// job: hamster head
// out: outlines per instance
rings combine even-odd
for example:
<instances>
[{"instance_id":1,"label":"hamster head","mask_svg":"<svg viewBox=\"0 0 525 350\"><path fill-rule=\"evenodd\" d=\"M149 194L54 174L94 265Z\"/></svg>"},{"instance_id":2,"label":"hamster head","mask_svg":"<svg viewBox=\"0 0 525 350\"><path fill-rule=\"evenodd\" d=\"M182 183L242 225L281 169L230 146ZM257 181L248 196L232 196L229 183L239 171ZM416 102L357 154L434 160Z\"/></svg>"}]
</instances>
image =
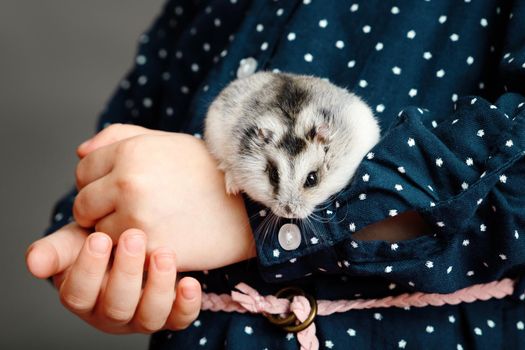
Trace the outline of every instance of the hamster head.
<instances>
[{"instance_id":1,"label":"hamster head","mask_svg":"<svg viewBox=\"0 0 525 350\"><path fill-rule=\"evenodd\" d=\"M268 94L268 89L252 96L251 101L243 112L257 115L241 128L239 169L237 175L240 187L253 199L266 205L279 217L304 219L314 212L317 206L342 189L351 179L361 160L379 139L379 127L369 107L356 96L323 80L311 77L282 74L275 74Z\"/></svg>"}]
</instances>

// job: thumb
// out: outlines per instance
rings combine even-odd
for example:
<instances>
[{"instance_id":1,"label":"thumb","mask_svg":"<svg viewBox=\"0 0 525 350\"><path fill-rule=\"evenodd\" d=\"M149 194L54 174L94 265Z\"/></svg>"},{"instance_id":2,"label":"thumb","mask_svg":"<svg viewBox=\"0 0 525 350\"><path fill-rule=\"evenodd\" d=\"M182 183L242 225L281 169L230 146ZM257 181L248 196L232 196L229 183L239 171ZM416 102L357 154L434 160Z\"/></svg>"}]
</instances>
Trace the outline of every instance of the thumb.
<instances>
[{"instance_id":1,"label":"thumb","mask_svg":"<svg viewBox=\"0 0 525 350\"><path fill-rule=\"evenodd\" d=\"M82 158L91 152L97 149L122 140L132 137L144 134L156 133L157 131L134 125L116 123L107 127L94 136L83 143L77 148L77 157Z\"/></svg>"},{"instance_id":2,"label":"thumb","mask_svg":"<svg viewBox=\"0 0 525 350\"><path fill-rule=\"evenodd\" d=\"M26 251L26 264L29 272L38 278L45 279L57 274L63 271L71 265L76 259L84 243L89 232L73 222L65 226L51 234L34 242Z\"/></svg>"}]
</instances>

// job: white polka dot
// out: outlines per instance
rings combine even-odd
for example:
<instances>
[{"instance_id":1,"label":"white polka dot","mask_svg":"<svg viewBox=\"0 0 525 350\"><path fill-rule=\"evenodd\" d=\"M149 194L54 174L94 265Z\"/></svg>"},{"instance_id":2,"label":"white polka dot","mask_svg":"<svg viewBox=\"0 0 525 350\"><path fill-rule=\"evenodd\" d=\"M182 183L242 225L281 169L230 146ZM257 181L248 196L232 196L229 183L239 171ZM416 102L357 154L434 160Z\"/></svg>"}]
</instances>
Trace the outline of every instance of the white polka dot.
<instances>
[{"instance_id":1,"label":"white polka dot","mask_svg":"<svg viewBox=\"0 0 525 350\"><path fill-rule=\"evenodd\" d=\"M313 60L313 56L309 53L308 53L304 55L304 60L307 62L312 62Z\"/></svg>"},{"instance_id":2,"label":"white polka dot","mask_svg":"<svg viewBox=\"0 0 525 350\"><path fill-rule=\"evenodd\" d=\"M244 331L245 333L249 335L253 334L253 328L249 326L245 326Z\"/></svg>"},{"instance_id":3,"label":"white polka dot","mask_svg":"<svg viewBox=\"0 0 525 350\"><path fill-rule=\"evenodd\" d=\"M215 18L214 20L214 24L216 27L220 27L221 25L221 20L219 18Z\"/></svg>"},{"instance_id":4,"label":"white polka dot","mask_svg":"<svg viewBox=\"0 0 525 350\"><path fill-rule=\"evenodd\" d=\"M359 85L361 88L365 88L368 84L366 80L361 80L359 81Z\"/></svg>"},{"instance_id":5,"label":"white polka dot","mask_svg":"<svg viewBox=\"0 0 525 350\"><path fill-rule=\"evenodd\" d=\"M375 47L375 48L377 51L381 51L382 50L384 46L383 43L379 42L378 42Z\"/></svg>"},{"instance_id":6,"label":"white polka dot","mask_svg":"<svg viewBox=\"0 0 525 350\"><path fill-rule=\"evenodd\" d=\"M370 33L371 29L371 26L370 25L366 25L362 27L362 31L365 33Z\"/></svg>"},{"instance_id":7,"label":"white polka dot","mask_svg":"<svg viewBox=\"0 0 525 350\"><path fill-rule=\"evenodd\" d=\"M356 3L355 3L351 5L350 10L351 12L355 12L359 9L359 5Z\"/></svg>"},{"instance_id":8,"label":"white polka dot","mask_svg":"<svg viewBox=\"0 0 525 350\"><path fill-rule=\"evenodd\" d=\"M452 272L453 267L451 266L449 266L446 271L448 275L449 273L450 275L451 270Z\"/></svg>"},{"instance_id":9,"label":"white polka dot","mask_svg":"<svg viewBox=\"0 0 525 350\"><path fill-rule=\"evenodd\" d=\"M381 113L385 110L385 106L382 104L380 104L376 106L376 111L380 113Z\"/></svg>"},{"instance_id":10,"label":"white polka dot","mask_svg":"<svg viewBox=\"0 0 525 350\"><path fill-rule=\"evenodd\" d=\"M487 324L490 328L494 328L496 324L495 323L495 322L489 319L488 321L487 319Z\"/></svg>"},{"instance_id":11,"label":"white polka dot","mask_svg":"<svg viewBox=\"0 0 525 350\"><path fill-rule=\"evenodd\" d=\"M166 109L166 113L168 116L172 116L173 114L173 108L169 107L167 108Z\"/></svg>"},{"instance_id":12,"label":"white polka dot","mask_svg":"<svg viewBox=\"0 0 525 350\"><path fill-rule=\"evenodd\" d=\"M459 35L455 33L454 33L450 35L450 40L454 42L458 41L459 39Z\"/></svg>"},{"instance_id":13,"label":"white polka dot","mask_svg":"<svg viewBox=\"0 0 525 350\"><path fill-rule=\"evenodd\" d=\"M469 56L466 61L468 65L469 65L473 64L474 60L475 59L471 56Z\"/></svg>"},{"instance_id":14,"label":"white polka dot","mask_svg":"<svg viewBox=\"0 0 525 350\"><path fill-rule=\"evenodd\" d=\"M328 24L328 21L325 19L323 19L319 21L319 24L318 22L319 27L324 28L326 28Z\"/></svg>"},{"instance_id":15,"label":"white polka dot","mask_svg":"<svg viewBox=\"0 0 525 350\"><path fill-rule=\"evenodd\" d=\"M413 30L411 30L407 32L407 35L406 35L408 39L414 39L416 35L416 32Z\"/></svg>"},{"instance_id":16,"label":"white polka dot","mask_svg":"<svg viewBox=\"0 0 525 350\"><path fill-rule=\"evenodd\" d=\"M480 24L482 27L486 27L488 24L488 23L487 19L483 18L481 18L480 23Z\"/></svg>"},{"instance_id":17,"label":"white polka dot","mask_svg":"<svg viewBox=\"0 0 525 350\"><path fill-rule=\"evenodd\" d=\"M423 57L424 59L429 60L432 58L432 54L431 53L427 51L428 52L424 52Z\"/></svg>"},{"instance_id":18,"label":"white polka dot","mask_svg":"<svg viewBox=\"0 0 525 350\"><path fill-rule=\"evenodd\" d=\"M477 335L482 335L482 331L479 327L475 327L474 329L474 333Z\"/></svg>"},{"instance_id":19,"label":"white polka dot","mask_svg":"<svg viewBox=\"0 0 525 350\"><path fill-rule=\"evenodd\" d=\"M160 49L158 53L159 58L163 59L167 57L167 51L164 49Z\"/></svg>"},{"instance_id":20,"label":"white polka dot","mask_svg":"<svg viewBox=\"0 0 525 350\"><path fill-rule=\"evenodd\" d=\"M401 73L401 68L396 66L392 68L392 72L396 75L400 75Z\"/></svg>"},{"instance_id":21,"label":"white polka dot","mask_svg":"<svg viewBox=\"0 0 525 350\"><path fill-rule=\"evenodd\" d=\"M455 102L458 100L458 95L456 94L452 94L451 99L454 103Z\"/></svg>"},{"instance_id":22,"label":"white polka dot","mask_svg":"<svg viewBox=\"0 0 525 350\"><path fill-rule=\"evenodd\" d=\"M267 42L263 42L261 45L260 49L263 51L267 50L268 46L268 43Z\"/></svg>"},{"instance_id":23,"label":"white polka dot","mask_svg":"<svg viewBox=\"0 0 525 350\"><path fill-rule=\"evenodd\" d=\"M434 331L434 327L432 326L426 326L426 329L425 329L427 333L433 333Z\"/></svg>"},{"instance_id":24,"label":"white polka dot","mask_svg":"<svg viewBox=\"0 0 525 350\"><path fill-rule=\"evenodd\" d=\"M343 41L339 40L335 43L335 46L340 49L344 48L345 45Z\"/></svg>"},{"instance_id":25,"label":"white polka dot","mask_svg":"<svg viewBox=\"0 0 525 350\"><path fill-rule=\"evenodd\" d=\"M311 3L311 0L303 0L303 4L307 5Z\"/></svg>"},{"instance_id":26,"label":"white polka dot","mask_svg":"<svg viewBox=\"0 0 525 350\"><path fill-rule=\"evenodd\" d=\"M407 141L408 146L411 147L415 146L415 140L413 138L409 138Z\"/></svg>"},{"instance_id":27,"label":"white polka dot","mask_svg":"<svg viewBox=\"0 0 525 350\"><path fill-rule=\"evenodd\" d=\"M441 15L438 20L440 24L441 23L442 24L446 22L447 20L447 16L443 15Z\"/></svg>"},{"instance_id":28,"label":"white polka dot","mask_svg":"<svg viewBox=\"0 0 525 350\"><path fill-rule=\"evenodd\" d=\"M355 67L356 61L354 60L352 60L348 62L347 67L350 68L351 68Z\"/></svg>"},{"instance_id":29,"label":"white polka dot","mask_svg":"<svg viewBox=\"0 0 525 350\"><path fill-rule=\"evenodd\" d=\"M406 347L407 343L404 339L401 339L398 343L398 347L402 349L404 349Z\"/></svg>"},{"instance_id":30,"label":"white polka dot","mask_svg":"<svg viewBox=\"0 0 525 350\"><path fill-rule=\"evenodd\" d=\"M434 266L433 262L431 261L426 261L425 264L426 267L429 268L433 268Z\"/></svg>"},{"instance_id":31,"label":"white polka dot","mask_svg":"<svg viewBox=\"0 0 525 350\"><path fill-rule=\"evenodd\" d=\"M145 98L144 97L143 102L144 107L149 108L153 105L153 101L149 98Z\"/></svg>"},{"instance_id":32,"label":"white polka dot","mask_svg":"<svg viewBox=\"0 0 525 350\"><path fill-rule=\"evenodd\" d=\"M210 47L211 48L209 43L204 43L203 46L203 50L206 51L210 51Z\"/></svg>"},{"instance_id":33,"label":"white polka dot","mask_svg":"<svg viewBox=\"0 0 525 350\"><path fill-rule=\"evenodd\" d=\"M354 337L352 336L356 336L356 331L354 329L350 328L347 330L347 333L348 335Z\"/></svg>"},{"instance_id":34,"label":"white polka dot","mask_svg":"<svg viewBox=\"0 0 525 350\"><path fill-rule=\"evenodd\" d=\"M296 39L296 34L294 32L290 32L287 36L287 39L290 41L292 41Z\"/></svg>"},{"instance_id":35,"label":"white polka dot","mask_svg":"<svg viewBox=\"0 0 525 350\"><path fill-rule=\"evenodd\" d=\"M391 273L393 269L393 267L391 266L387 266L385 269L385 273Z\"/></svg>"},{"instance_id":36,"label":"white polka dot","mask_svg":"<svg viewBox=\"0 0 525 350\"><path fill-rule=\"evenodd\" d=\"M279 257L280 255L280 253L278 249L274 249L272 253L274 257Z\"/></svg>"},{"instance_id":37,"label":"white polka dot","mask_svg":"<svg viewBox=\"0 0 525 350\"><path fill-rule=\"evenodd\" d=\"M417 89L410 89L409 93L408 93L410 97L415 97L417 94Z\"/></svg>"},{"instance_id":38,"label":"white polka dot","mask_svg":"<svg viewBox=\"0 0 525 350\"><path fill-rule=\"evenodd\" d=\"M120 87L125 90L129 89L131 85L129 81L125 79L120 82Z\"/></svg>"},{"instance_id":39,"label":"white polka dot","mask_svg":"<svg viewBox=\"0 0 525 350\"><path fill-rule=\"evenodd\" d=\"M443 164L443 162L442 158L437 158L435 162L438 167L441 167Z\"/></svg>"},{"instance_id":40,"label":"white polka dot","mask_svg":"<svg viewBox=\"0 0 525 350\"><path fill-rule=\"evenodd\" d=\"M396 6L395 6L391 8L391 13L395 15L398 14L399 14L400 11L398 7Z\"/></svg>"},{"instance_id":41,"label":"white polka dot","mask_svg":"<svg viewBox=\"0 0 525 350\"><path fill-rule=\"evenodd\" d=\"M276 15L279 16L280 16L284 13L284 9L280 8L276 11Z\"/></svg>"},{"instance_id":42,"label":"white polka dot","mask_svg":"<svg viewBox=\"0 0 525 350\"><path fill-rule=\"evenodd\" d=\"M256 27L256 31L258 32L262 32L264 30L264 26L261 24L257 24Z\"/></svg>"},{"instance_id":43,"label":"white polka dot","mask_svg":"<svg viewBox=\"0 0 525 350\"><path fill-rule=\"evenodd\" d=\"M182 15L184 11L182 7L180 6L176 6L175 9L175 14L179 16L181 16Z\"/></svg>"},{"instance_id":44,"label":"white polka dot","mask_svg":"<svg viewBox=\"0 0 525 350\"><path fill-rule=\"evenodd\" d=\"M436 77L441 78L445 75L445 71L442 69L438 70L436 73Z\"/></svg>"},{"instance_id":45,"label":"white polka dot","mask_svg":"<svg viewBox=\"0 0 525 350\"><path fill-rule=\"evenodd\" d=\"M181 92L184 94L188 94L189 92L189 88L186 86L182 86L181 88Z\"/></svg>"},{"instance_id":46,"label":"white polka dot","mask_svg":"<svg viewBox=\"0 0 525 350\"><path fill-rule=\"evenodd\" d=\"M199 345L203 346L206 345L207 341L206 337L202 337L204 338L200 338L199 343Z\"/></svg>"},{"instance_id":47,"label":"white polka dot","mask_svg":"<svg viewBox=\"0 0 525 350\"><path fill-rule=\"evenodd\" d=\"M364 182L368 182L370 178L370 175L368 174L364 174L362 177L362 179Z\"/></svg>"},{"instance_id":48,"label":"white polka dot","mask_svg":"<svg viewBox=\"0 0 525 350\"><path fill-rule=\"evenodd\" d=\"M147 61L146 57L142 55L140 55L136 57L136 63L139 65L144 65Z\"/></svg>"},{"instance_id":49,"label":"white polka dot","mask_svg":"<svg viewBox=\"0 0 525 350\"><path fill-rule=\"evenodd\" d=\"M518 330L522 330L525 329L525 325L522 321L518 321L520 322L517 322L516 326Z\"/></svg>"},{"instance_id":50,"label":"white polka dot","mask_svg":"<svg viewBox=\"0 0 525 350\"><path fill-rule=\"evenodd\" d=\"M199 67L198 64L194 63L191 65L191 69L193 72L197 72L199 71Z\"/></svg>"}]
</instances>

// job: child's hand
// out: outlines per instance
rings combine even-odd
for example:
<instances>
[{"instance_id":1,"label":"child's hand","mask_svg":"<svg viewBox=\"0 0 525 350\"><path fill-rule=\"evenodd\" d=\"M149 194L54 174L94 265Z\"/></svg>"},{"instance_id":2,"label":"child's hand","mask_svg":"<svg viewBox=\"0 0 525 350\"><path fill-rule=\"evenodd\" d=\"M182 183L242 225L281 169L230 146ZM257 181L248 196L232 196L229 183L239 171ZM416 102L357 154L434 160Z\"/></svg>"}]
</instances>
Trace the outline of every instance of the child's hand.
<instances>
[{"instance_id":1,"label":"child's hand","mask_svg":"<svg viewBox=\"0 0 525 350\"><path fill-rule=\"evenodd\" d=\"M244 204L240 196L228 196L225 191L223 174L217 168L215 160L211 157L202 141L189 135L150 130L134 127L122 133L127 135L135 133L140 135L121 140L117 126L96 136L87 146L80 146L78 153L83 157L78 165L76 174L78 191L73 210L76 221L83 227L95 227L97 231L107 232L116 242L121 232L133 227L144 230L148 235L148 253L162 246L168 246L177 252L177 265L180 271L212 269L247 259L255 256L254 244ZM87 148L91 148L91 153L84 156Z\"/></svg>"},{"instance_id":2,"label":"child's hand","mask_svg":"<svg viewBox=\"0 0 525 350\"><path fill-rule=\"evenodd\" d=\"M138 230L128 230L122 234L114 255L114 261L108 270L108 264L111 253L111 239L101 232L90 234L73 222L52 234L37 241L30 246L26 255L27 266L31 273L38 278L47 278L52 276L64 306L92 326L109 333L150 333L163 329L184 329L195 320L200 310L201 298L201 288L197 281L188 277L181 279L175 288L176 268L173 254L170 249L160 248L152 253L149 262L147 280L142 288L145 257L146 235Z\"/></svg>"}]
</instances>

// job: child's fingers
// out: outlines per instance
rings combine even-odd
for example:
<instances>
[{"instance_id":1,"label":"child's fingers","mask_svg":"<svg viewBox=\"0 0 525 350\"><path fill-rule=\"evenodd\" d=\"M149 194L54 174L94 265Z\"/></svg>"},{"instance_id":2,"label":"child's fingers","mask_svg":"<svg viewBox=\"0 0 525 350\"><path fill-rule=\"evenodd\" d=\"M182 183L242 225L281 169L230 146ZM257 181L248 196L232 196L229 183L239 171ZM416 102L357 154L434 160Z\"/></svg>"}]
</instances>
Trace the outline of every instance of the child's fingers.
<instances>
[{"instance_id":1,"label":"child's fingers","mask_svg":"<svg viewBox=\"0 0 525 350\"><path fill-rule=\"evenodd\" d=\"M164 326L172 308L175 295L175 289L176 271L174 254L171 250L163 248L159 248L151 255L149 264L147 281L143 291L142 297L133 321L137 330L146 333L151 333L160 329Z\"/></svg>"},{"instance_id":2,"label":"child's fingers","mask_svg":"<svg viewBox=\"0 0 525 350\"><path fill-rule=\"evenodd\" d=\"M166 324L166 328L173 330L178 330L187 328L198 316L201 306L202 291L200 284L196 279L189 277L185 277L177 283L176 298Z\"/></svg>"},{"instance_id":3,"label":"child's fingers","mask_svg":"<svg viewBox=\"0 0 525 350\"><path fill-rule=\"evenodd\" d=\"M82 228L73 222L64 226L55 232L34 242L28 249L26 253L26 263L29 270L36 278L48 278L63 271L74 263L84 243L89 232Z\"/></svg>"},{"instance_id":4,"label":"child's fingers","mask_svg":"<svg viewBox=\"0 0 525 350\"><path fill-rule=\"evenodd\" d=\"M64 306L77 315L82 316L91 313L96 303L106 271L112 247L111 239L107 235L97 232L90 235L86 241L76 261L72 266L60 287L60 297Z\"/></svg>"},{"instance_id":5,"label":"child's fingers","mask_svg":"<svg viewBox=\"0 0 525 350\"><path fill-rule=\"evenodd\" d=\"M104 232L108 234L112 238L114 242L117 242L119 238L121 233L130 228L129 226L124 226L119 223L126 220L119 220L119 215L117 212L113 212L96 222L95 227L96 231Z\"/></svg>"},{"instance_id":6,"label":"child's fingers","mask_svg":"<svg viewBox=\"0 0 525 350\"><path fill-rule=\"evenodd\" d=\"M81 159L91 152L97 149L122 140L127 138L149 133L154 131L135 125L115 123L107 127L94 136L90 139L80 145L77 149L77 154Z\"/></svg>"},{"instance_id":7,"label":"child's fingers","mask_svg":"<svg viewBox=\"0 0 525 350\"><path fill-rule=\"evenodd\" d=\"M96 221L108 215L114 211L116 200L116 189L112 184L109 176L105 176L87 185L80 190L75 199L73 207L73 211L76 222L80 225L86 227L91 227L95 225Z\"/></svg>"},{"instance_id":8,"label":"child's fingers","mask_svg":"<svg viewBox=\"0 0 525 350\"><path fill-rule=\"evenodd\" d=\"M119 240L115 254L114 261L109 274L109 278L107 284L100 301L97 305L97 313L104 316L111 323L115 325L126 324L131 320L139 302L141 291L146 250L146 236L142 231L135 229L130 229L123 233Z\"/></svg>"},{"instance_id":9,"label":"child's fingers","mask_svg":"<svg viewBox=\"0 0 525 350\"><path fill-rule=\"evenodd\" d=\"M80 190L90 183L106 175L111 171L114 165L115 156L120 143L114 143L112 144L98 149L90 153L79 161L76 168L76 187Z\"/></svg>"}]
</instances>

